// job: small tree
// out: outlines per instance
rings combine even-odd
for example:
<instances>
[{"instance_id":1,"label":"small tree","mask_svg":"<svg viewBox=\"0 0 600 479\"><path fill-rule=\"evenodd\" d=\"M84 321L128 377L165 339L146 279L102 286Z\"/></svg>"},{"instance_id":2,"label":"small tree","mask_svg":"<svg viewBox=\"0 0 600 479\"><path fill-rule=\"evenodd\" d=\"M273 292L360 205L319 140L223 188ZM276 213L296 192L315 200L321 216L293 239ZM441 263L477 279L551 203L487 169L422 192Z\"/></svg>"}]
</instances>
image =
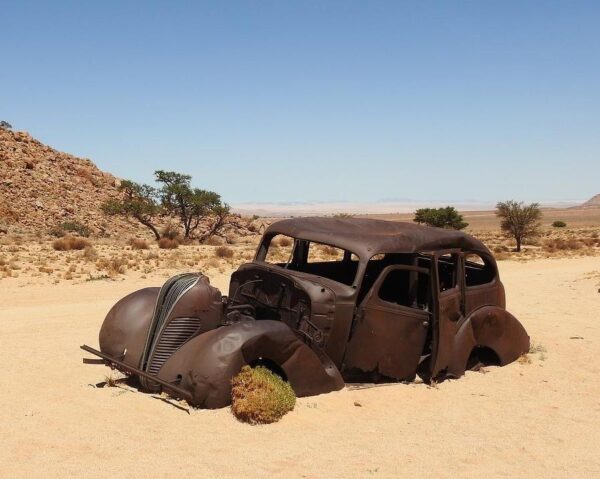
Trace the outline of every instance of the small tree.
<instances>
[{"instance_id":1,"label":"small tree","mask_svg":"<svg viewBox=\"0 0 600 479\"><path fill-rule=\"evenodd\" d=\"M111 199L102 204L101 208L104 213L110 215L119 215L128 217L132 217L151 230L158 241L161 237L155 225L156 218L160 213L160 207L157 201L157 190L149 185L140 184L127 180L123 180L119 186L119 190L123 195L121 199Z\"/></svg>"},{"instance_id":2,"label":"small tree","mask_svg":"<svg viewBox=\"0 0 600 479\"><path fill-rule=\"evenodd\" d=\"M425 224L429 226L450 229L461 230L468 226L468 223L463 221L463 217L454 207L448 206L447 207L437 208L425 208L417 209L413 221L421 224Z\"/></svg>"},{"instance_id":3,"label":"small tree","mask_svg":"<svg viewBox=\"0 0 600 479\"><path fill-rule=\"evenodd\" d=\"M8 122L3 120L1 121L0 122L0 128L3 129L12 129L12 125Z\"/></svg>"},{"instance_id":4,"label":"small tree","mask_svg":"<svg viewBox=\"0 0 600 479\"><path fill-rule=\"evenodd\" d=\"M534 237L539 234L540 222L542 215L540 208L539 203L524 204L523 202L517 202L513 200L502 202L498 202L496 206L496 216L501 219L501 229L506 235L515 239L516 243L516 251L520 253L522 241L529 237Z\"/></svg>"},{"instance_id":5,"label":"small tree","mask_svg":"<svg viewBox=\"0 0 600 479\"><path fill-rule=\"evenodd\" d=\"M162 204L167 211L179 218L183 228L185 238L191 238L203 220L211 218L213 222L200 237L200 242L217 233L225 223L230 210L228 205L222 203L220 195L211 191L191 187L191 176L171 171L155 170L156 181L163 184L159 191Z\"/></svg>"}]
</instances>

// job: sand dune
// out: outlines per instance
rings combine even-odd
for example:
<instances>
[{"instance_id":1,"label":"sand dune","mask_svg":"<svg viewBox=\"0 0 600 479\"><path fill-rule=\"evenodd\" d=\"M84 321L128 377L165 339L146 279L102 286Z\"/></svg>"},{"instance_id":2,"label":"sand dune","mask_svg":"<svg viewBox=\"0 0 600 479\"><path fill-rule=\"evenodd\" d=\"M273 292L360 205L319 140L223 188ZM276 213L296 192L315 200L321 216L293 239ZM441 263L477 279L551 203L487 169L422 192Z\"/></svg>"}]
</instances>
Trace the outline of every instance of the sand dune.
<instances>
[{"instance_id":1,"label":"sand dune","mask_svg":"<svg viewBox=\"0 0 600 479\"><path fill-rule=\"evenodd\" d=\"M97 344L98 329L108 308L121 296L146 284L159 284L164 277L21 287L16 279L0 281L0 425L0 478L45 477L187 477L220 478L263 477L308 478L419 477L452 478L490 477L531 478L600 477L600 456L596 448L600 440L600 256L572 259L553 259L520 263L507 261L500 264L510 310L524 323L534 342L542 347L526 361L480 373L470 372L461 380L444 382L434 389L422 384L391 385L362 389L349 388L332 394L300 399L295 410L275 425L253 427L236 422L227 409L212 411L192 410L189 414L149 395L117 388L93 388L110 370L102 366L82 365L80 343ZM215 284L226 291L227 274L212 279Z\"/></svg>"}]
</instances>

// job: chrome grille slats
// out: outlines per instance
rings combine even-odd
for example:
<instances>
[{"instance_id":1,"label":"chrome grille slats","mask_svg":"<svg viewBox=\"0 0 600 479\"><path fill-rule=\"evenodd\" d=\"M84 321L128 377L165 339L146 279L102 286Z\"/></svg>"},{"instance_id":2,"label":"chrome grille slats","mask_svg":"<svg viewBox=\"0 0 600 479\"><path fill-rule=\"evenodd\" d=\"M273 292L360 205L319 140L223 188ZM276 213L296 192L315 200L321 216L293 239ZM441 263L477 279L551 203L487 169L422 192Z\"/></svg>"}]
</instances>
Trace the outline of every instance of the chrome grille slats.
<instances>
[{"instance_id":1,"label":"chrome grille slats","mask_svg":"<svg viewBox=\"0 0 600 479\"><path fill-rule=\"evenodd\" d=\"M168 298L169 294L172 290L172 286L176 284L181 280L193 276L198 278L198 275L187 273L182 273L184 274L177 275L168 279L160 290L155 307L150 327L147 336L139 367L143 370L146 370L146 366L155 337L165 319L165 316L169 311L163 307Z\"/></svg>"},{"instance_id":2,"label":"chrome grille slats","mask_svg":"<svg viewBox=\"0 0 600 479\"><path fill-rule=\"evenodd\" d=\"M200 324L200 318L175 318L167 322L172 310L182 296L197 283L201 275L197 274L186 274L178 276L174 281L168 281L161 292L155 311L152 328L146 346L144 366L142 369L151 374L156 374L172 354L198 331ZM147 381L141 381L144 385L152 390L154 385Z\"/></svg>"},{"instance_id":3,"label":"chrome grille slats","mask_svg":"<svg viewBox=\"0 0 600 479\"><path fill-rule=\"evenodd\" d=\"M201 321L197 318L174 318L165 327L153 352L149 365L148 372L156 375L166 360L180 347L198 331Z\"/></svg>"}]
</instances>

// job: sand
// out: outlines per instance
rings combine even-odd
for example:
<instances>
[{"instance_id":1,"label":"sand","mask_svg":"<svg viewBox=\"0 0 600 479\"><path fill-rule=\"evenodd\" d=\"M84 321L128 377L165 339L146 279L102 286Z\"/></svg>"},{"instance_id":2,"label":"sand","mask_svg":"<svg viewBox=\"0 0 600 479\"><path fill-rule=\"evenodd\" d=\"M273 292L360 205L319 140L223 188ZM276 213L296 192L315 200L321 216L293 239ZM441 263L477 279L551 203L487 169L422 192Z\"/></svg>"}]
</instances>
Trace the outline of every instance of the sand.
<instances>
[{"instance_id":1,"label":"sand","mask_svg":"<svg viewBox=\"0 0 600 479\"><path fill-rule=\"evenodd\" d=\"M80 344L96 346L99 327L108 308L123 295L144 285L157 284L164 278L152 278L22 287L17 279L0 280L0 478L77 477L93 478L156 477L241 478L245 477L324 478L413 477L450 478L486 477L535 478L600 477L600 257L499 263L507 291L508 307L524 324L541 351L528 356L530 361L468 374L459 380L447 381L434 388L421 384L395 384L356 390L349 388L322 396L299 399L295 410L272 426L249 426L235 421L228 409L183 411L150 395L118 388L96 388L91 385L102 381L110 369L103 366L82 364ZM212 282L226 291L227 275L221 275Z\"/></svg>"}]
</instances>

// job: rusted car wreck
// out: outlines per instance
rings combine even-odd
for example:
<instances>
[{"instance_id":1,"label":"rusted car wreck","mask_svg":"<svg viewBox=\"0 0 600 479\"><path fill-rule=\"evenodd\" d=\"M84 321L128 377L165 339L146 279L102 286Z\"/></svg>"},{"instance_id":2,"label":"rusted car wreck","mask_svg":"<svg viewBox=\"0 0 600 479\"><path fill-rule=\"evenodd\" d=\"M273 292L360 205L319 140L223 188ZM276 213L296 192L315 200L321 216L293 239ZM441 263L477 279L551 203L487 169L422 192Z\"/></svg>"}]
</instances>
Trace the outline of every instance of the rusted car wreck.
<instances>
[{"instance_id":1,"label":"rusted car wreck","mask_svg":"<svg viewBox=\"0 0 600 479\"><path fill-rule=\"evenodd\" d=\"M81 348L102 358L103 362L137 378L145 391L163 390L198 407L217 408L230 404L231 379L245 365L264 364L288 380L298 396L314 395L341 389L347 381L413 381L418 373L426 382L459 377L468 369L481 363L505 365L529 350L529 337L520 322L505 309L505 294L493 255L480 241L464 233L407 223L365 219L302 218L277 221L265 231L253 262L241 265L231 278L228 297L223 297L201 273L184 274L171 278L161 287L141 289L122 299L109 311L99 334L100 352L86 345Z\"/></svg>"}]
</instances>

